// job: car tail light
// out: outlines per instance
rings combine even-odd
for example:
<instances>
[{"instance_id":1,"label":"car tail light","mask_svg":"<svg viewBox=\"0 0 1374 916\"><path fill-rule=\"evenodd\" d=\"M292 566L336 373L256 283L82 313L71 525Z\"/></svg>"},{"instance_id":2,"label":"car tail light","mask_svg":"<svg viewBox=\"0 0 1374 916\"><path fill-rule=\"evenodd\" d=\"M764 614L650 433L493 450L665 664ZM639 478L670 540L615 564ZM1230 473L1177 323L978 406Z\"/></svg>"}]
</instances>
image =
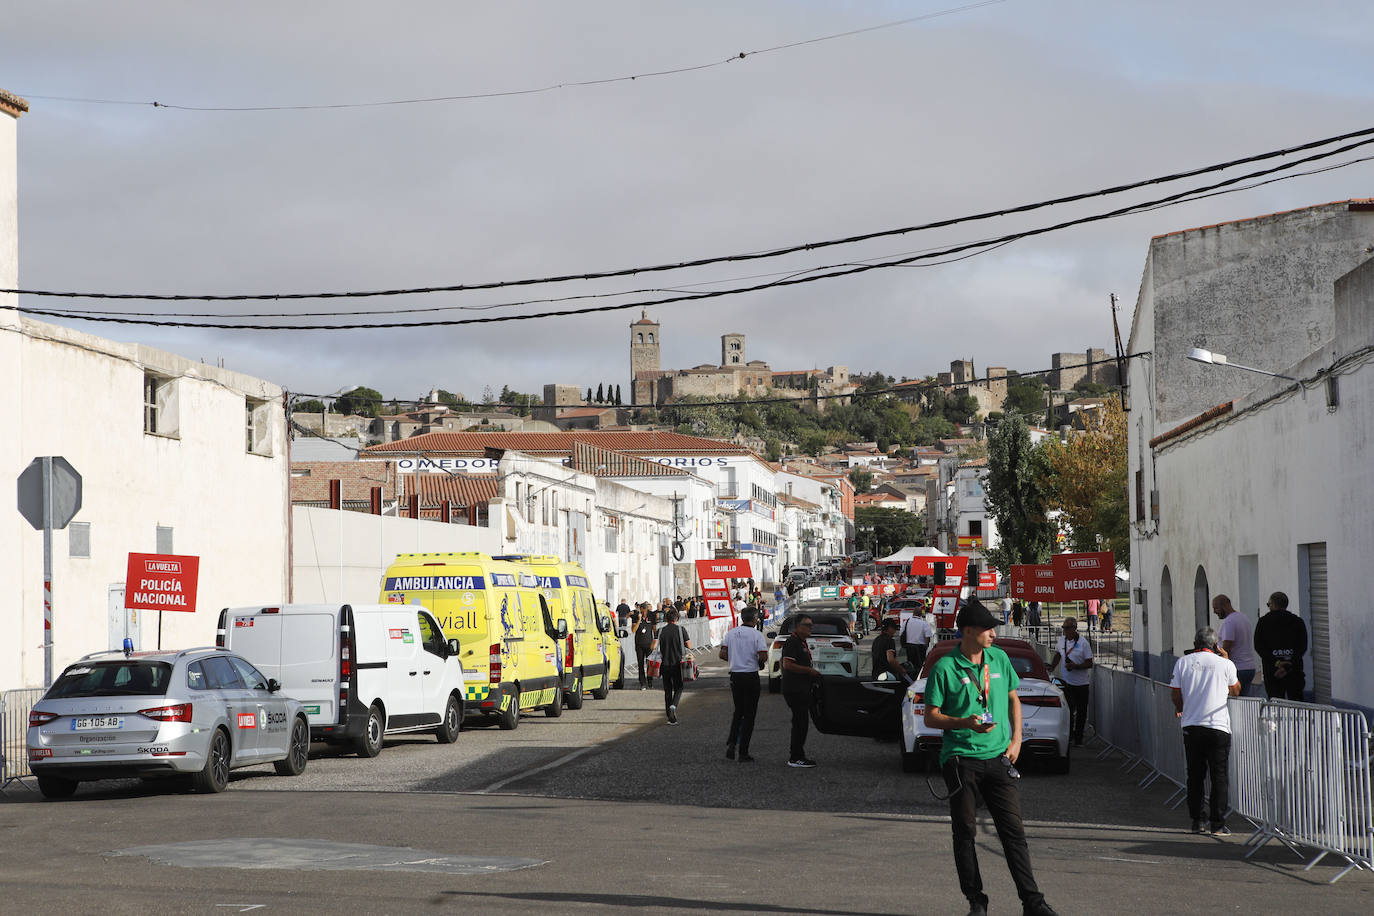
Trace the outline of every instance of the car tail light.
<instances>
[{"instance_id":1,"label":"car tail light","mask_svg":"<svg viewBox=\"0 0 1374 916\"><path fill-rule=\"evenodd\" d=\"M265 607L260 609L259 613L264 614L280 614L280 608L276 607Z\"/></svg>"},{"instance_id":2,"label":"car tail light","mask_svg":"<svg viewBox=\"0 0 1374 916\"><path fill-rule=\"evenodd\" d=\"M778 649L782 649L785 643L785 640L779 639L774 641L773 648Z\"/></svg>"},{"instance_id":3,"label":"car tail light","mask_svg":"<svg viewBox=\"0 0 1374 916\"><path fill-rule=\"evenodd\" d=\"M38 711L34 710L29 712L28 727L37 727L45 724L59 717L56 713Z\"/></svg>"},{"instance_id":4,"label":"car tail light","mask_svg":"<svg viewBox=\"0 0 1374 916\"><path fill-rule=\"evenodd\" d=\"M151 719L164 722L192 722L192 704L187 703L138 710L139 714Z\"/></svg>"},{"instance_id":5,"label":"car tail light","mask_svg":"<svg viewBox=\"0 0 1374 916\"><path fill-rule=\"evenodd\" d=\"M1024 705L1044 707L1059 707L1062 705L1058 696L1052 695L1030 695L1030 696L1020 696L1020 702Z\"/></svg>"},{"instance_id":6,"label":"car tail light","mask_svg":"<svg viewBox=\"0 0 1374 916\"><path fill-rule=\"evenodd\" d=\"M570 634L566 640L565 669L571 669L574 663L574 636Z\"/></svg>"},{"instance_id":7,"label":"car tail light","mask_svg":"<svg viewBox=\"0 0 1374 916\"><path fill-rule=\"evenodd\" d=\"M339 699L339 709L341 718L348 714L350 694L350 684L353 668L351 630L349 625L345 623L340 626Z\"/></svg>"},{"instance_id":8,"label":"car tail light","mask_svg":"<svg viewBox=\"0 0 1374 916\"><path fill-rule=\"evenodd\" d=\"M489 649L489 681L492 686L500 684L502 672L501 655L501 648L500 644L492 644Z\"/></svg>"},{"instance_id":9,"label":"car tail light","mask_svg":"<svg viewBox=\"0 0 1374 916\"><path fill-rule=\"evenodd\" d=\"M840 649L849 650L854 648L853 643L848 641L837 641L832 644L834 648Z\"/></svg>"}]
</instances>

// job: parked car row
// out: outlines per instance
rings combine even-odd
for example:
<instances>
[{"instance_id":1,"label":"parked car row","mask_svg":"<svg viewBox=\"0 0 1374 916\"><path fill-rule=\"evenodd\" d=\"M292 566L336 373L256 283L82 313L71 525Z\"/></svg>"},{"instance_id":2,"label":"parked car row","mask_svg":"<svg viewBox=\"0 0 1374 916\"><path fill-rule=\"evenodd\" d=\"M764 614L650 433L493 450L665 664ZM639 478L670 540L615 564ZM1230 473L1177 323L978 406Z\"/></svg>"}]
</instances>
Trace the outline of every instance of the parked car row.
<instances>
[{"instance_id":1,"label":"parked car row","mask_svg":"<svg viewBox=\"0 0 1374 916\"><path fill-rule=\"evenodd\" d=\"M311 740L351 745L365 758L381 753L386 735L431 731L442 744L454 742L467 716L483 716L504 729L517 728L522 712L559 717L564 708L581 709L587 691L597 700L624 686L624 660L611 616L596 604L584 569L554 557L450 553L400 555L386 572L377 604L263 606L225 609L220 612L216 646L172 652L106 652L89 655L67 668L32 710L27 734L30 765L46 798L69 797L83 780L188 776L198 791L221 792L232 768L271 762L286 776L304 771Z\"/></svg>"}]
</instances>

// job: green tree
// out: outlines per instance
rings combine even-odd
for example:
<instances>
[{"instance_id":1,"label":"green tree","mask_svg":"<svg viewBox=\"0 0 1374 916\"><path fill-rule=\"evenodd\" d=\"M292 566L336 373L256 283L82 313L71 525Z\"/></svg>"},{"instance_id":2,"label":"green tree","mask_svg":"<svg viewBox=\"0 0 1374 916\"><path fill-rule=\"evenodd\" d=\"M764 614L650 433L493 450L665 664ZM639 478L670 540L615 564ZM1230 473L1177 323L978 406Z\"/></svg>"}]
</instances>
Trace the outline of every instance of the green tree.
<instances>
[{"instance_id":1,"label":"green tree","mask_svg":"<svg viewBox=\"0 0 1374 916\"><path fill-rule=\"evenodd\" d=\"M604 393L602 384L598 384L596 391L595 403L600 404L604 402Z\"/></svg>"},{"instance_id":2,"label":"green tree","mask_svg":"<svg viewBox=\"0 0 1374 916\"><path fill-rule=\"evenodd\" d=\"M622 406L622 402L621 389L619 384L615 385L614 402L616 407Z\"/></svg>"},{"instance_id":3,"label":"green tree","mask_svg":"<svg viewBox=\"0 0 1374 916\"><path fill-rule=\"evenodd\" d=\"M771 462L776 462L781 458L783 453L780 441L775 437L770 437L765 440L765 459Z\"/></svg>"},{"instance_id":4,"label":"green tree","mask_svg":"<svg viewBox=\"0 0 1374 916\"><path fill-rule=\"evenodd\" d=\"M468 406L467 402L461 396L440 388L437 392L439 403L447 406L456 408Z\"/></svg>"},{"instance_id":5,"label":"green tree","mask_svg":"<svg viewBox=\"0 0 1374 916\"><path fill-rule=\"evenodd\" d=\"M856 543L860 548L872 550L876 557L886 556L906 546L921 546L924 542L920 516L902 509L892 509L876 507L856 507L855 514Z\"/></svg>"},{"instance_id":6,"label":"green tree","mask_svg":"<svg viewBox=\"0 0 1374 916\"><path fill-rule=\"evenodd\" d=\"M365 387L357 387L338 397L334 403L335 412L352 415L375 417L381 408L383 399L379 391Z\"/></svg>"},{"instance_id":7,"label":"green tree","mask_svg":"<svg viewBox=\"0 0 1374 916\"><path fill-rule=\"evenodd\" d=\"M999 540L998 546L986 551L989 561L1007 576L1012 564L1035 564L1047 562L1055 544L1056 526L1045 514L1051 506L1049 491L1049 458L1047 448L1032 446L1026 417L1014 412L1008 414L987 439L988 474L985 486L987 507L995 522Z\"/></svg>"},{"instance_id":8,"label":"green tree","mask_svg":"<svg viewBox=\"0 0 1374 916\"><path fill-rule=\"evenodd\" d=\"M912 422L912 443L919 446L931 446L939 439L954 437L957 433L957 428L942 416L924 417L918 418Z\"/></svg>"},{"instance_id":9,"label":"green tree","mask_svg":"<svg viewBox=\"0 0 1374 916\"><path fill-rule=\"evenodd\" d=\"M811 430L802 434L799 441L799 451L812 457L816 457L823 453L829 444L828 437L822 432L818 430Z\"/></svg>"},{"instance_id":10,"label":"green tree","mask_svg":"<svg viewBox=\"0 0 1374 916\"><path fill-rule=\"evenodd\" d=\"M585 401L589 404L593 403L592 389L588 386L585 397Z\"/></svg>"},{"instance_id":11,"label":"green tree","mask_svg":"<svg viewBox=\"0 0 1374 916\"><path fill-rule=\"evenodd\" d=\"M297 402L293 405L292 410L298 413L321 413L325 412L325 406L323 402L317 399L311 399Z\"/></svg>"},{"instance_id":12,"label":"green tree","mask_svg":"<svg viewBox=\"0 0 1374 916\"><path fill-rule=\"evenodd\" d=\"M865 467L861 466L856 466L850 470L847 476L857 493L862 493L866 492L871 488L874 477L873 473Z\"/></svg>"},{"instance_id":13,"label":"green tree","mask_svg":"<svg viewBox=\"0 0 1374 916\"><path fill-rule=\"evenodd\" d=\"M1087 428L1082 435L1071 436L1067 442L1051 440L1048 446L1051 505L1062 510L1071 546L1078 551L1111 550L1121 566L1129 567L1129 509L1127 501L1127 426L1125 414L1116 400L1108 400L1103 408L1085 413Z\"/></svg>"},{"instance_id":14,"label":"green tree","mask_svg":"<svg viewBox=\"0 0 1374 916\"><path fill-rule=\"evenodd\" d=\"M1016 411L1031 417L1045 410L1045 385L1038 377L1021 376L1014 378L1009 378L1006 397L1003 403L1003 409L1007 412Z\"/></svg>"}]
</instances>

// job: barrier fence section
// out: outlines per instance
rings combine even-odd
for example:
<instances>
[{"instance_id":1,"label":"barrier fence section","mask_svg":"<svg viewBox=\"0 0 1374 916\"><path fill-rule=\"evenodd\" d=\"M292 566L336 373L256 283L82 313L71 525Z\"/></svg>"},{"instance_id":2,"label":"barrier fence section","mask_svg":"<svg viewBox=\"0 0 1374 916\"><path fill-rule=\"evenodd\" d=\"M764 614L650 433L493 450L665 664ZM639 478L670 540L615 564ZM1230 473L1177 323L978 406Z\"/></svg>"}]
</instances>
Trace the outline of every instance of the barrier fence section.
<instances>
[{"instance_id":1,"label":"barrier fence section","mask_svg":"<svg viewBox=\"0 0 1374 916\"><path fill-rule=\"evenodd\" d=\"M45 688L24 688L4 691L0 696L0 789L7 787L10 783L31 775L29 767L26 741L29 714L33 706L44 694Z\"/></svg>"},{"instance_id":2,"label":"barrier fence section","mask_svg":"<svg viewBox=\"0 0 1374 916\"><path fill-rule=\"evenodd\" d=\"M1363 714L1356 710L1238 696L1227 702L1233 737L1229 762L1231 809L1257 826L1245 843L1247 859L1271 839L1281 841L1302 858L1299 845L1318 851L1305 867L1309 870L1329 854L1340 857L1347 865L1328 882L1333 883L1355 868L1374 871L1374 799L1371 788L1371 733ZM1187 777L1181 732L1168 685L1121 669L1094 667L1089 711L1095 734L1105 745L1099 757L1122 753L1127 772L1143 764L1147 772L1138 784L1143 787L1163 778L1179 788L1167 801L1175 807L1183 801Z\"/></svg>"}]
</instances>

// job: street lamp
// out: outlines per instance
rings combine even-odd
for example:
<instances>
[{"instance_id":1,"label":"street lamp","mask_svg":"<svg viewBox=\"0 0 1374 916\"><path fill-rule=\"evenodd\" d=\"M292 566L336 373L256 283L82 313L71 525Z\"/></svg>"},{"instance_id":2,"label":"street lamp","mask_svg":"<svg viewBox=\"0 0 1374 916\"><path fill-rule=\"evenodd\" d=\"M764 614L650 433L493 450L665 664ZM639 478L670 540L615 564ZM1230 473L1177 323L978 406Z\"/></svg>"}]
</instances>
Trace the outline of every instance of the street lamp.
<instances>
[{"instance_id":1,"label":"street lamp","mask_svg":"<svg viewBox=\"0 0 1374 916\"><path fill-rule=\"evenodd\" d=\"M1230 362L1226 356L1203 348L1194 347L1190 352L1187 358L1200 363L1216 365L1222 365L1257 373L1267 376L1293 381L1300 381L1293 377L1285 375Z\"/></svg>"}]
</instances>

